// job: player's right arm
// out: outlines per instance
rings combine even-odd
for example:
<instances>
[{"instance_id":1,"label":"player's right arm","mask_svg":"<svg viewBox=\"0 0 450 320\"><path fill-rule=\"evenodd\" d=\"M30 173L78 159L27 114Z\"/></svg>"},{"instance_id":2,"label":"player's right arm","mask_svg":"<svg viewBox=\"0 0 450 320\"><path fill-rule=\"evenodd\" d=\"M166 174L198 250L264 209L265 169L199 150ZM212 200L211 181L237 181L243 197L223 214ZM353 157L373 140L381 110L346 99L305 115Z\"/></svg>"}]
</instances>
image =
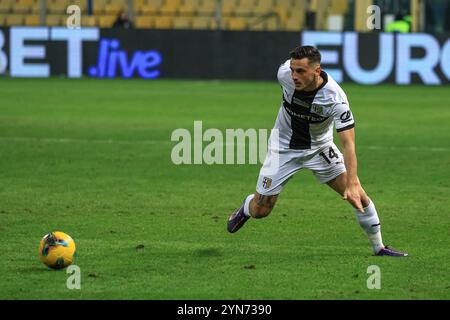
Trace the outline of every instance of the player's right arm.
<instances>
[{"instance_id":1,"label":"player's right arm","mask_svg":"<svg viewBox=\"0 0 450 320\"><path fill-rule=\"evenodd\" d=\"M287 92L287 91L291 91L295 90L295 85L292 79L291 75L290 64L290 60L288 60L280 66L277 73L277 78L279 83L283 90L283 92L286 98Z\"/></svg>"}]
</instances>

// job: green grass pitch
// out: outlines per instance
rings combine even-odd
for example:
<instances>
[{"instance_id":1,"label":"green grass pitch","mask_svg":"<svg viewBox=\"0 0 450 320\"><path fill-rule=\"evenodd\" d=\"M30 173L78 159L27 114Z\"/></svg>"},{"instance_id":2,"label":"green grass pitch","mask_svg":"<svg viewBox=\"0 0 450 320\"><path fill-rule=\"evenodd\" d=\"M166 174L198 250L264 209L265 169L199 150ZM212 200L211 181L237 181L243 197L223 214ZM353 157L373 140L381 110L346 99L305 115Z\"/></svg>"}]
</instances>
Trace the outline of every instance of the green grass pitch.
<instances>
[{"instance_id":1,"label":"green grass pitch","mask_svg":"<svg viewBox=\"0 0 450 320\"><path fill-rule=\"evenodd\" d=\"M193 129L193 120L202 120L204 130L208 128L272 128L280 103L281 93L277 82L72 80L62 79L32 80L1 78L0 83L0 299L448 299L450 295L449 251L450 193L450 91L448 87L344 86L356 119L357 153L361 182L376 204L381 219L384 242L410 253L408 258L373 257L366 236L360 228L350 206L329 188L318 184L310 171L299 172L284 189L272 214L264 220L251 220L236 234L227 234L226 222L229 215L255 187L260 165L174 165L171 161L171 133L177 128ZM68 290L66 271L49 271L38 259L38 245L42 235L55 230L63 231L73 236L77 246L76 264L81 268L81 290ZM381 289L367 289L367 267L378 265L381 271Z\"/></svg>"}]
</instances>

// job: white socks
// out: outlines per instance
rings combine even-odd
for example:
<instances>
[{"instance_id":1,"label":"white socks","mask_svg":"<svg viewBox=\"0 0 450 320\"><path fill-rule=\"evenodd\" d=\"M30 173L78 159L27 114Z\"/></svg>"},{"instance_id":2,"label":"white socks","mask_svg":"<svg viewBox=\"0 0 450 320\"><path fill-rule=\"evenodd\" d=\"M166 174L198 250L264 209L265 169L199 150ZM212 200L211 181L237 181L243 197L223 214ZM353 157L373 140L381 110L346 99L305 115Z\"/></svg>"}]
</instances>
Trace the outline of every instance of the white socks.
<instances>
[{"instance_id":1,"label":"white socks","mask_svg":"<svg viewBox=\"0 0 450 320\"><path fill-rule=\"evenodd\" d=\"M382 242L382 238L380 228L380 223L378 215L375 207L373 202L369 198L369 204L364 210L364 214L355 209L358 221L360 225L365 231L372 246L375 254L379 252L384 246Z\"/></svg>"},{"instance_id":2,"label":"white socks","mask_svg":"<svg viewBox=\"0 0 450 320\"><path fill-rule=\"evenodd\" d=\"M250 194L252 195L249 195L246 199L244 203L244 213L247 217L251 217L249 205L251 200L254 198L254 194Z\"/></svg>"},{"instance_id":3,"label":"white socks","mask_svg":"<svg viewBox=\"0 0 450 320\"><path fill-rule=\"evenodd\" d=\"M369 198L369 204L364 210L364 215L357 210L355 210L357 219L361 227L365 231L372 246L375 254L379 252L384 247L381 234L379 218L375 207L373 202ZM254 194L250 194L245 200L244 205L244 213L247 217L251 217L250 210L250 201L254 198Z\"/></svg>"}]
</instances>

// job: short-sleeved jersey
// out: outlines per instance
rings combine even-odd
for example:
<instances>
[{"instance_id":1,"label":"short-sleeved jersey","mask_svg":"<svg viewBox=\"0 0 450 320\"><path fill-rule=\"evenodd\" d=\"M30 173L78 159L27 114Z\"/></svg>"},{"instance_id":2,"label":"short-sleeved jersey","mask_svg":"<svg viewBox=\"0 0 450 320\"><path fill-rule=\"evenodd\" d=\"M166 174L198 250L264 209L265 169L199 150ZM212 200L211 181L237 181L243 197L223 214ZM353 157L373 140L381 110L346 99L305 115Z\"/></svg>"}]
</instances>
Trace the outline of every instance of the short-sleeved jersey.
<instances>
[{"instance_id":1,"label":"short-sleeved jersey","mask_svg":"<svg viewBox=\"0 0 450 320\"><path fill-rule=\"evenodd\" d=\"M355 123L345 93L332 77L326 73L322 71L321 76L324 80L323 84L316 90L309 92L295 90L295 85L291 77L290 60L288 60L278 69L278 80L282 88L282 103L275 124L274 129L278 129L280 149L295 149L300 150L315 149L333 140L333 124L335 125L338 132L353 128Z\"/></svg>"}]
</instances>

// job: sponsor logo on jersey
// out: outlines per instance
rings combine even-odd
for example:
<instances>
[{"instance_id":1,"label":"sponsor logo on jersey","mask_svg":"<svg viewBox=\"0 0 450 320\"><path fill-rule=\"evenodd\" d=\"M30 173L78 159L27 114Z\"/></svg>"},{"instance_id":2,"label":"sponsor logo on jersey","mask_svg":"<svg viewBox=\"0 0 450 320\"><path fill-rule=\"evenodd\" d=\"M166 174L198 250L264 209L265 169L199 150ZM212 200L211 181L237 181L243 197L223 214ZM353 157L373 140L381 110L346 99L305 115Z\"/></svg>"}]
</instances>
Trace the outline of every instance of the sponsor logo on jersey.
<instances>
[{"instance_id":1,"label":"sponsor logo on jersey","mask_svg":"<svg viewBox=\"0 0 450 320\"><path fill-rule=\"evenodd\" d=\"M292 110L292 106L286 103L284 103L284 107L288 114L291 116L303 119L311 123L319 123L324 121L328 118L323 117L310 113L309 111L304 113L298 113L303 111L302 110L298 110L299 112Z\"/></svg>"},{"instance_id":2,"label":"sponsor logo on jersey","mask_svg":"<svg viewBox=\"0 0 450 320\"><path fill-rule=\"evenodd\" d=\"M342 113L340 117L342 123L344 123L352 121L352 118L350 110L347 111Z\"/></svg>"}]
</instances>

